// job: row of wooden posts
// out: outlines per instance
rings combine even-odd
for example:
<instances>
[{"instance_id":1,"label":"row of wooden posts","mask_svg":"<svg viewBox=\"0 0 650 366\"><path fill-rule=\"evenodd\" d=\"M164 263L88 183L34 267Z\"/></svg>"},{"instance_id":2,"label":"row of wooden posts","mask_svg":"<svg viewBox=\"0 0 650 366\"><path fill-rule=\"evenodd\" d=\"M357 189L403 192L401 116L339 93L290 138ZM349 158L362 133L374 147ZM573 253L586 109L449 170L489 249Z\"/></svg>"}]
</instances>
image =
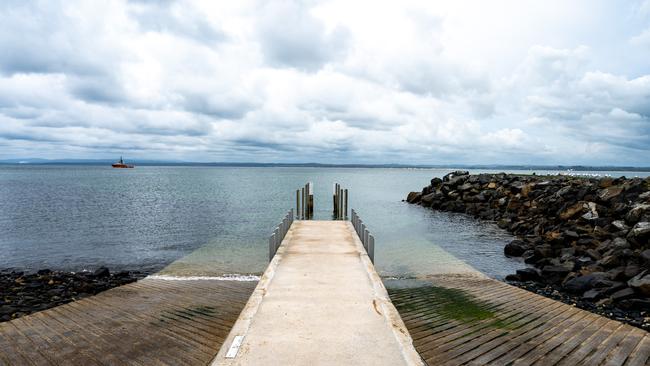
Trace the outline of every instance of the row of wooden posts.
<instances>
[{"instance_id":1,"label":"row of wooden posts","mask_svg":"<svg viewBox=\"0 0 650 366\"><path fill-rule=\"evenodd\" d=\"M302 188L296 190L296 219L307 220L313 219L314 209L313 182L309 182Z\"/></svg>"},{"instance_id":2,"label":"row of wooden posts","mask_svg":"<svg viewBox=\"0 0 650 366\"><path fill-rule=\"evenodd\" d=\"M366 226L363 222L358 215L355 210L351 210L351 220L352 224L362 243L371 261L374 263L374 259L375 243L374 237L369 231Z\"/></svg>"},{"instance_id":3,"label":"row of wooden posts","mask_svg":"<svg viewBox=\"0 0 650 366\"><path fill-rule=\"evenodd\" d=\"M340 183L334 183L333 188L333 218L336 220L346 220L348 216L348 189L342 189Z\"/></svg>"},{"instance_id":4,"label":"row of wooden posts","mask_svg":"<svg viewBox=\"0 0 650 366\"><path fill-rule=\"evenodd\" d=\"M294 213L292 208L287 214L279 225L275 229L273 233L269 238L269 260L272 260L275 254L280 246L290 227L294 220Z\"/></svg>"}]
</instances>

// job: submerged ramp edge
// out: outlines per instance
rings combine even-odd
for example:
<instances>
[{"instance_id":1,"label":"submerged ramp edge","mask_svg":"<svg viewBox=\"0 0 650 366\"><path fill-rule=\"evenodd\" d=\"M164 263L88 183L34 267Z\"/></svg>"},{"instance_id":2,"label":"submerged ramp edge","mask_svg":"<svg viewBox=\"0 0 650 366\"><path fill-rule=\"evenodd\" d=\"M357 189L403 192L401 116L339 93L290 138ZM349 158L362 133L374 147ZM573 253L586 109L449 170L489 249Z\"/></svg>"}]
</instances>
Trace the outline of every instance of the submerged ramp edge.
<instances>
[{"instance_id":1,"label":"submerged ramp edge","mask_svg":"<svg viewBox=\"0 0 650 366\"><path fill-rule=\"evenodd\" d=\"M344 221L295 221L291 227L220 350L211 365L232 365L341 364L366 365L423 365L422 359L414 348L409 333L392 303L384 286L350 222Z\"/></svg>"}]
</instances>

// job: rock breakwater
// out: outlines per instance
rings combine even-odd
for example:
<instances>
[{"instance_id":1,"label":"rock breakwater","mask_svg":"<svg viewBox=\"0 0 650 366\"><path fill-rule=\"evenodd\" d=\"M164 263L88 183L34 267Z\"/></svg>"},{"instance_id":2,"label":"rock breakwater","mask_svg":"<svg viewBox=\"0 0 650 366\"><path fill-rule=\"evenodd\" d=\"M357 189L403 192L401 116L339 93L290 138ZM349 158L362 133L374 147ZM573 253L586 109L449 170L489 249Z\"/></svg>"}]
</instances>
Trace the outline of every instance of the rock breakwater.
<instances>
[{"instance_id":1,"label":"rock breakwater","mask_svg":"<svg viewBox=\"0 0 650 366\"><path fill-rule=\"evenodd\" d=\"M566 176L509 175L504 173L471 175L465 171L456 171L435 179L420 192L410 192L406 201L439 210L465 213L481 219L495 221L498 226L518 237L504 247L504 255L521 258L530 266L507 277L508 281L527 282L526 288L530 288L532 282L540 288L552 288L567 294L569 298L595 306L632 312L631 317L647 325L650 308L650 178L593 178Z\"/></svg>"},{"instance_id":2,"label":"rock breakwater","mask_svg":"<svg viewBox=\"0 0 650 366\"><path fill-rule=\"evenodd\" d=\"M13 271L0 271L0 321L8 321L35 312L43 310L96 294L114 287L133 282L144 277L145 273L134 271L123 271L113 274L107 267L101 267L93 272L63 272L44 269L34 273L28 273Z\"/></svg>"}]
</instances>

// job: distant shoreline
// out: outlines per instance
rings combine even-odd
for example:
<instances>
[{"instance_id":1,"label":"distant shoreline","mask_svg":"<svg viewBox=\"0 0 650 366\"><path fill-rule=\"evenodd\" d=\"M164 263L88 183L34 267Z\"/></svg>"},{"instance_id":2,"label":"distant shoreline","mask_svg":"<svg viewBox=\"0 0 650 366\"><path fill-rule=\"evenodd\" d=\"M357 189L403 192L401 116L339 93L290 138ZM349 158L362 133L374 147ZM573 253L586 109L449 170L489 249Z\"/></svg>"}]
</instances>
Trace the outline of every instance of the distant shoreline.
<instances>
[{"instance_id":1,"label":"distant shoreline","mask_svg":"<svg viewBox=\"0 0 650 366\"><path fill-rule=\"evenodd\" d=\"M469 165L465 164L449 165L424 165L417 164L413 165L401 164L335 164L313 163L278 163L230 162L213 162L207 163L195 162L149 161L130 160L130 163L141 166L186 166L209 167L302 167L325 168L372 168L421 169L458 169L509 170L538 170L579 171L619 171L642 172L650 172L650 167L614 166L554 165ZM57 165L72 166L76 165L85 166L100 166L109 165L114 162L110 160L52 160L13 159L9 160L0 160L0 165L11 166L50 166Z\"/></svg>"}]
</instances>

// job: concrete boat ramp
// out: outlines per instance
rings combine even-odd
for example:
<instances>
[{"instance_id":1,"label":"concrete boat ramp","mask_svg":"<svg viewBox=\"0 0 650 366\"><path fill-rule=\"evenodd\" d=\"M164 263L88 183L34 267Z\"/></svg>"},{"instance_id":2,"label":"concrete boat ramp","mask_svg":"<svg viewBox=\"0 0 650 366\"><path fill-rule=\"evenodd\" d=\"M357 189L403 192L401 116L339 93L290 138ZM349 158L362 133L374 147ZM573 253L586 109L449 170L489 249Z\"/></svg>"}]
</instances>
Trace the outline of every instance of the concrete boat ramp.
<instances>
[{"instance_id":1,"label":"concrete boat ramp","mask_svg":"<svg viewBox=\"0 0 650 366\"><path fill-rule=\"evenodd\" d=\"M393 287L387 280L388 292L373 267L374 239L355 212L347 221L347 194L337 186L334 194L335 212L333 221L313 221L313 201L309 185L295 194L304 203L282 221L269 240L270 264L258 282L233 281L226 278L191 278L170 280L160 276L155 276L96 295L0 324L0 365L406 365L650 365L650 334L644 331L476 274L441 274Z\"/></svg>"},{"instance_id":2,"label":"concrete boat ramp","mask_svg":"<svg viewBox=\"0 0 650 366\"><path fill-rule=\"evenodd\" d=\"M408 332L387 293L351 223L347 221L299 221L293 223L277 253L266 271L212 365L421 365L422 361L413 346Z\"/></svg>"}]
</instances>

